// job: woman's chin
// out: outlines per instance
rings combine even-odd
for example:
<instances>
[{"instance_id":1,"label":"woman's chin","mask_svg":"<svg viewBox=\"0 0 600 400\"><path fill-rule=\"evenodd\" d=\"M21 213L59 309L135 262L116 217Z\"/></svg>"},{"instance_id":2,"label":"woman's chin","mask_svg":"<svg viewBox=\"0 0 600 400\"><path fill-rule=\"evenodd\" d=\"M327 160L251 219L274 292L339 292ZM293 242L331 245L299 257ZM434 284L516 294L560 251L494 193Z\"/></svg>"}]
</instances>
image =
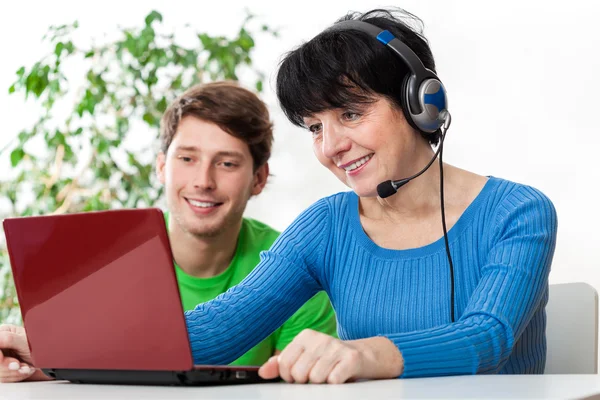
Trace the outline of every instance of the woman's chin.
<instances>
[{"instance_id":1,"label":"woman's chin","mask_svg":"<svg viewBox=\"0 0 600 400\"><path fill-rule=\"evenodd\" d=\"M356 185L349 185L350 188L355 192L357 196L362 197L376 197L378 196L377 191L377 185L371 185L363 184L361 183L360 185L354 184Z\"/></svg>"},{"instance_id":2,"label":"woman's chin","mask_svg":"<svg viewBox=\"0 0 600 400\"><path fill-rule=\"evenodd\" d=\"M338 175L338 177L343 183L360 197L377 197L377 185L382 182L375 183L370 181L373 179L365 180L367 179L353 179L347 175L341 176Z\"/></svg>"}]
</instances>

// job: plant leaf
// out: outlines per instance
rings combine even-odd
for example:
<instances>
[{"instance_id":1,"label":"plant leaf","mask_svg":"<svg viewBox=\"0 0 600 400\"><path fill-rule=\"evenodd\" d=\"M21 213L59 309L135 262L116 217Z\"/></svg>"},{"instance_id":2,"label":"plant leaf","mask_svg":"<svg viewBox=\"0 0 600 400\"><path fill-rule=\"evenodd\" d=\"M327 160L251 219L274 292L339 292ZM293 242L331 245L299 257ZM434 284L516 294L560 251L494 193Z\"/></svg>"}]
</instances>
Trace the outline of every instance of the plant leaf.
<instances>
[{"instance_id":1,"label":"plant leaf","mask_svg":"<svg viewBox=\"0 0 600 400\"><path fill-rule=\"evenodd\" d=\"M19 147L19 148L14 149L11 153L10 157L11 161L11 164L13 168L17 166L24 157L25 153L23 149Z\"/></svg>"},{"instance_id":2,"label":"plant leaf","mask_svg":"<svg viewBox=\"0 0 600 400\"><path fill-rule=\"evenodd\" d=\"M146 25L149 26L156 20L157 20L160 22L162 22L162 15L158 12L153 10L146 16L145 21Z\"/></svg>"}]
</instances>

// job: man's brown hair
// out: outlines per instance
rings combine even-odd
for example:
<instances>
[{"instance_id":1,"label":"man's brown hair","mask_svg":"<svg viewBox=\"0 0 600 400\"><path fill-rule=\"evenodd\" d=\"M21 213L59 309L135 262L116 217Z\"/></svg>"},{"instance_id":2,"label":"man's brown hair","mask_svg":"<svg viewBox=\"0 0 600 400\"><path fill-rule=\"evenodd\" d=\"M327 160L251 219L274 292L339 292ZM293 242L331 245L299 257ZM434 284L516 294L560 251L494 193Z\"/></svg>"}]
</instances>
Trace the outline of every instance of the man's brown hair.
<instances>
[{"instance_id":1,"label":"man's brown hair","mask_svg":"<svg viewBox=\"0 0 600 400\"><path fill-rule=\"evenodd\" d=\"M160 135L162 152L166 154L176 132L180 121L187 116L193 116L208 122L214 123L231 135L245 142L248 146L253 159L254 170L265 164L270 157L273 139L272 125L267 107L254 93L241 87L235 82L226 81L196 85L189 89L176 99L166 110L161 121L161 131Z\"/></svg>"}]
</instances>

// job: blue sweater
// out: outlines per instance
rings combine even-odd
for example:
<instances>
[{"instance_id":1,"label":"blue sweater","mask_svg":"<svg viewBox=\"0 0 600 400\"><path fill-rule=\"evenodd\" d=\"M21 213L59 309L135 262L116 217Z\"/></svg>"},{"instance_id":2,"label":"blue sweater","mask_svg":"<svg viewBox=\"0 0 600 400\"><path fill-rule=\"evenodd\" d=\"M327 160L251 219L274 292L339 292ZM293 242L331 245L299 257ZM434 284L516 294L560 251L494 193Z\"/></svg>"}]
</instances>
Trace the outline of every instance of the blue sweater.
<instances>
[{"instance_id":1,"label":"blue sweater","mask_svg":"<svg viewBox=\"0 0 600 400\"><path fill-rule=\"evenodd\" d=\"M548 277L556 240L557 220L554 206L541 192L530 187L492 177L448 233L455 272L455 323L450 322L450 276L443 238L424 247L405 250L392 250L379 247L364 233L359 219L357 195L352 192L340 193L320 200L303 212L278 239L269 251L261 253L261 262L245 280L214 300L197 306L194 310L185 313L193 356L197 364L226 364L234 360L272 332L318 291L326 290L336 311L339 337L345 340L384 336L396 344L405 360L403 377L488 373L543 373L546 353L544 309L548 298Z\"/></svg>"}]
</instances>

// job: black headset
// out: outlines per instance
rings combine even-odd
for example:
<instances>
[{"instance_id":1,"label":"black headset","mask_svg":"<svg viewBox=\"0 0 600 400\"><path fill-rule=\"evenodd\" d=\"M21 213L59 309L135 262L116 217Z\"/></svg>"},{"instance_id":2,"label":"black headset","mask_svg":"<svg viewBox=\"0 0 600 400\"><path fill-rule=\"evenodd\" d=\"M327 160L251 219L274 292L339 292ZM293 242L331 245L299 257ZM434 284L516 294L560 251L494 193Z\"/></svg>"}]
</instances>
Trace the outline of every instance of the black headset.
<instances>
[{"instance_id":1,"label":"black headset","mask_svg":"<svg viewBox=\"0 0 600 400\"><path fill-rule=\"evenodd\" d=\"M432 133L441 128L445 120L445 110L447 113L447 98L445 88L435 73L425 67L417 55L404 43L388 31L366 22L354 20L349 20L336 23L326 31L358 30L367 34L385 45L401 58L410 71L404 80L402 85L401 106L410 124L415 128L424 133Z\"/></svg>"},{"instance_id":2,"label":"black headset","mask_svg":"<svg viewBox=\"0 0 600 400\"><path fill-rule=\"evenodd\" d=\"M450 305L450 318L454 323L454 269L449 247L445 218L442 158L443 145L446 131L450 124L450 115L447 109L447 98L445 88L435 73L425 67L419 57L404 43L388 31L366 22L354 20L349 20L336 23L325 31L327 32L353 30L363 32L385 45L401 58L410 71L402 81L401 107L407 120L412 127L426 134L431 134L443 127L442 134L438 148L430 162L419 172L409 177L394 181L390 180L381 183L377 188L378 195L383 199L392 195L402 186L419 176L427 170L439 155L440 173L440 188L442 223L447 256L449 263L451 284Z\"/></svg>"}]
</instances>

